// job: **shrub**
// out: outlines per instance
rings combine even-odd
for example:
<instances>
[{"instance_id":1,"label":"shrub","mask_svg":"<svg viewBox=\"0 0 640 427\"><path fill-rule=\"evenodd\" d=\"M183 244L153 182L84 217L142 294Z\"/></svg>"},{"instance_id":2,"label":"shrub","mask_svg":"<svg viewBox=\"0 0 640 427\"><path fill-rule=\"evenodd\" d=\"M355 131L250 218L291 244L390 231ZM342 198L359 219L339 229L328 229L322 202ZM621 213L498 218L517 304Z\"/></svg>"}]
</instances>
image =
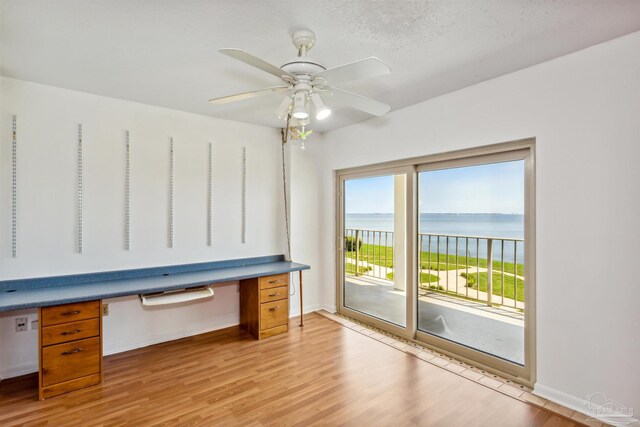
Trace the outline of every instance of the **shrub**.
<instances>
[{"instance_id":1,"label":"shrub","mask_svg":"<svg viewBox=\"0 0 640 427\"><path fill-rule=\"evenodd\" d=\"M358 274L365 274L368 272L373 270L373 267L369 266L359 266L358 269ZM349 274L354 274L355 272L355 266L356 265L348 263L350 264L346 264L346 273Z\"/></svg>"},{"instance_id":2,"label":"shrub","mask_svg":"<svg viewBox=\"0 0 640 427\"><path fill-rule=\"evenodd\" d=\"M346 250L347 252L351 252L356 250L356 241L355 237L350 236L345 238L345 244ZM362 243L361 239L358 238L357 243L357 247L359 250L362 246Z\"/></svg>"},{"instance_id":3,"label":"shrub","mask_svg":"<svg viewBox=\"0 0 640 427\"><path fill-rule=\"evenodd\" d=\"M460 273L460 276L466 279L466 287L472 287L476 285L476 274L474 273L472 273L467 276L466 272L462 272L464 273Z\"/></svg>"}]
</instances>

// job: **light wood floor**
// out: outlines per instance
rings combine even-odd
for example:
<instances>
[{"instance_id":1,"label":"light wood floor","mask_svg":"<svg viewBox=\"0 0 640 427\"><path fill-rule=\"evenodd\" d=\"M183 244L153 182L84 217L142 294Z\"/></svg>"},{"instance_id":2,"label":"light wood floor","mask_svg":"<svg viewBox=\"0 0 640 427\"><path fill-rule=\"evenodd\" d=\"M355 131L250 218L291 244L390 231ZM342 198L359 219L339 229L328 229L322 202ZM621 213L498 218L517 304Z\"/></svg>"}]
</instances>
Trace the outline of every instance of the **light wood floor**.
<instances>
[{"instance_id":1,"label":"light wood floor","mask_svg":"<svg viewBox=\"0 0 640 427\"><path fill-rule=\"evenodd\" d=\"M553 414L516 400L422 361L351 330L316 314L308 315L305 327L300 329L292 319L289 333L258 342L236 327L110 356L105 358L104 384L41 402L37 401L36 376L32 375L0 382L0 425L53 425L57 426L122 425L224 425L313 425L393 426L414 425L453 426L568 426L576 425Z\"/></svg>"}]
</instances>

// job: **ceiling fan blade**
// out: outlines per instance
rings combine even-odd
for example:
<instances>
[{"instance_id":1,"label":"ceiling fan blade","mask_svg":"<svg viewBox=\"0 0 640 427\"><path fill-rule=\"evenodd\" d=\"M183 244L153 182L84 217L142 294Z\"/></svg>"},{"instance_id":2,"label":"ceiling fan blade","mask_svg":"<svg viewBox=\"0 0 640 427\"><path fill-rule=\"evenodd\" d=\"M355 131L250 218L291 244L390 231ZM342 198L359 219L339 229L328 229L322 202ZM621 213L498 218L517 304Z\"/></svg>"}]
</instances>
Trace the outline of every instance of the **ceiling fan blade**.
<instances>
[{"instance_id":1,"label":"ceiling fan blade","mask_svg":"<svg viewBox=\"0 0 640 427\"><path fill-rule=\"evenodd\" d=\"M371 57L346 64L323 71L313 74L311 78L321 77L327 80L328 84L340 83L358 79L363 79L383 75L390 74L390 69L385 63L376 57Z\"/></svg>"},{"instance_id":2,"label":"ceiling fan blade","mask_svg":"<svg viewBox=\"0 0 640 427\"><path fill-rule=\"evenodd\" d=\"M339 102L354 108L376 116L381 116L387 113L391 108L388 104L366 97L341 89L331 87L330 89L333 94L332 98Z\"/></svg>"},{"instance_id":3,"label":"ceiling fan blade","mask_svg":"<svg viewBox=\"0 0 640 427\"><path fill-rule=\"evenodd\" d=\"M254 91L248 92L226 96L218 98L210 99L209 102L213 104L219 104L217 105L249 99L265 95L274 93L285 92L291 88L288 86L276 86Z\"/></svg>"},{"instance_id":4,"label":"ceiling fan blade","mask_svg":"<svg viewBox=\"0 0 640 427\"><path fill-rule=\"evenodd\" d=\"M281 69L258 58L240 49L232 48L224 48L219 50L219 52L252 66L267 72L281 79L285 76L290 79L294 79L293 75Z\"/></svg>"}]
</instances>

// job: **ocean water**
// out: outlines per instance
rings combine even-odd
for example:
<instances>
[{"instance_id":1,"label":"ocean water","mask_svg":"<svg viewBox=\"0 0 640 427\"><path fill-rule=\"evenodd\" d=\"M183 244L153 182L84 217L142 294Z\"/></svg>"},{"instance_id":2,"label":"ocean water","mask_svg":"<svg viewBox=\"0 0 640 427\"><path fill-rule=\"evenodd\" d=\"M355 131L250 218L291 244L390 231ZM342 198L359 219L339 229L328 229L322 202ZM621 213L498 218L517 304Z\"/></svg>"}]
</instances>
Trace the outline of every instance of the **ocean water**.
<instances>
[{"instance_id":1,"label":"ocean water","mask_svg":"<svg viewBox=\"0 0 640 427\"><path fill-rule=\"evenodd\" d=\"M462 236L503 238L524 239L524 216L516 214L420 214L419 233L442 234ZM345 225L347 229L393 231L394 222L394 215L389 213L378 214L345 214ZM487 257L487 239L458 238L458 254L464 256L467 250L466 241L468 241L470 257L475 257L477 252L482 259ZM520 263L524 262L524 242L516 242L514 251L514 241L504 241L504 247L505 262L513 262L515 256L516 262ZM371 232L363 234L362 240L366 243L387 244L391 246L390 237ZM431 237L431 251L436 252L439 244L440 253L446 253L447 247L447 238L440 237L440 243L436 237ZM494 260L500 260L502 253L502 242L494 239L492 248ZM448 238L449 254L456 254L456 238ZM423 237L422 250L426 252L429 248L428 237Z\"/></svg>"}]
</instances>

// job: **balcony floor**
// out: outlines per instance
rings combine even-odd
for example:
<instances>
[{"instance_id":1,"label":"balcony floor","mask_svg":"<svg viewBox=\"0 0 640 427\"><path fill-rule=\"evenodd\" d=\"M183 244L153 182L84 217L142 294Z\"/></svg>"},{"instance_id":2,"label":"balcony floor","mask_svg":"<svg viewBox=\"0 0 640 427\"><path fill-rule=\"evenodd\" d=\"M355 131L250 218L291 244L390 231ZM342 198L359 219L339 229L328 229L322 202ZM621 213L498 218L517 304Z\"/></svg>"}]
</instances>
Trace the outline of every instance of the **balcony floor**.
<instances>
[{"instance_id":1,"label":"balcony floor","mask_svg":"<svg viewBox=\"0 0 640 427\"><path fill-rule=\"evenodd\" d=\"M438 336L520 364L524 364L524 321L522 313L515 311L494 307L489 307L483 304L433 292L428 292L418 298L418 329ZM405 325L405 291L395 290L391 281L370 277L356 276L346 276L345 306L399 325Z\"/></svg>"}]
</instances>

